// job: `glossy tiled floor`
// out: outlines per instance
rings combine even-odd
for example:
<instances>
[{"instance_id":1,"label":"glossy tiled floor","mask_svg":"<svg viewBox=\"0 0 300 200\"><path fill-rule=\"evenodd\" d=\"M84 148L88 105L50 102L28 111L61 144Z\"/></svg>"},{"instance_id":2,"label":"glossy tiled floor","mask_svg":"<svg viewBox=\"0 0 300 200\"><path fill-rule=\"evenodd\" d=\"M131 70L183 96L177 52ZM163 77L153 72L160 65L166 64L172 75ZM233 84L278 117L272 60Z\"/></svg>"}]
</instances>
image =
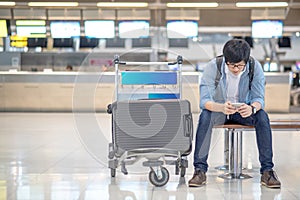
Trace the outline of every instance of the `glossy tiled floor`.
<instances>
[{"instance_id":1,"label":"glossy tiled floor","mask_svg":"<svg viewBox=\"0 0 300 200\"><path fill-rule=\"evenodd\" d=\"M243 158L244 172L254 177L244 180L224 180L218 177L222 172L214 168L223 164L223 130L215 130L213 135L209 160L210 168L208 172L208 182L206 186L199 188L188 188L187 183L193 174L192 161L192 156L188 156L189 166L185 178L180 178L174 174L174 166L167 166L171 176L166 186L160 187L154 187L148 180L149 169L142 166L141 162L128 166L129 175L124 175L118 170L115 178L110 178L110 172L107 167L108 144L111 134L111 116L107 114L89 114L83 113L79 114L67 113L0 113L0 199L17 200L90 200L94 199L101 200L151 200L180 200L187 199L191 200L220 199L232 200L239 199L259 200L282 199L291 200L300 199L300 132L289 132L277 131L273 133L273 140L275 169L282 182L282 189L269 189L260 186L259 164L254 134L250 132L244 135ZM300 114L271 114L270 118L290 118L299 119ZM193 117L196 125L198 114Z\"/></svg>"}]
</instances>

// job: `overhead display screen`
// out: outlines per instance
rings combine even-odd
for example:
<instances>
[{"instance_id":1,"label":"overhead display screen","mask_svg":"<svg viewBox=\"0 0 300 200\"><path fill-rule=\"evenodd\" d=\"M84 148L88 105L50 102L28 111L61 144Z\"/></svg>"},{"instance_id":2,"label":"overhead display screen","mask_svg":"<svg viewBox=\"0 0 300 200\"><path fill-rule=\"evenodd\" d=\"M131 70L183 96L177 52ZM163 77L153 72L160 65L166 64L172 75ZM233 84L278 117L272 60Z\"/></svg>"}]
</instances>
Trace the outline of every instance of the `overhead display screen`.
<instances>
[{"instance_id":1,"label":"overhead display screen","mask_svg":"<svg viewBox=\"0 0 300 200\"><path fill-rule=\"evenodd\" d=\"M256 21L252 21L252 37L255 38L275 38L282 37L283 31L283 22L280 20L258 20Z\"/></svg>"},{"instance_id":2,"label":"overhead display screen","mask_svg":"<svg viewBox=\"0 0 300 200\"><path fill-rule=\"evenodd\" d=\"M80 25L79 21L54 21L50 22L50 27L51 37L54 38L66 38L79 37L80 35Z\"/></svg>"},{"instance_id":3,"label":"overhead display screen","mask_svg":"<svg viewBox=\"0 0 300 200\"><path fill-rule=\"evenodd\" d=\"M196 21L176 20L172 21L168 21L167 24L167 34L168 38L189 38L198 37L198 22Z\"/></svg>"},{"instance_id":4,"label":"overhead display screen","mask_svg":"<svg viewBox=\"0 0 300 200\"><path fill-rule=\"evenodd\" d=\"M120 21L118 27L119 37L122 38L142 38L149 37L149 30L150 26L148 21Z\"/></svg>"},{"instance_id":5,"label":"overhead display screen","mask_svg":"<svg viewBox=\"0 0 300 200\"><path fill-rule=\"evenodd\" d=\"M115 36L115 22L112 20L88 20L84 22L84 29L85 35L86 37L95 38L114 38Z\"/></svg>"},{"instance_id":6,"label":"overhead display screen","mask_svg":"<svg viewBox=\"0 0 300 200\"><path fill-rule=\"evenodd\" d=\"M7 25L6 20L0 20L0 37L7 37L8 35L8 30L7 27L8 29Z\"/></svg>"},{"instance_id":7,"label":"overhead display screen","mask_svg":"<svg viewBox=\"0 0 300 200\"><path fill-rule=\"evenodd\" d=\"M16 20L16 32L18 36L33 37L38 38L42 38L46 37L46 24L45 20Z\"/></svg>"}]
</instances>

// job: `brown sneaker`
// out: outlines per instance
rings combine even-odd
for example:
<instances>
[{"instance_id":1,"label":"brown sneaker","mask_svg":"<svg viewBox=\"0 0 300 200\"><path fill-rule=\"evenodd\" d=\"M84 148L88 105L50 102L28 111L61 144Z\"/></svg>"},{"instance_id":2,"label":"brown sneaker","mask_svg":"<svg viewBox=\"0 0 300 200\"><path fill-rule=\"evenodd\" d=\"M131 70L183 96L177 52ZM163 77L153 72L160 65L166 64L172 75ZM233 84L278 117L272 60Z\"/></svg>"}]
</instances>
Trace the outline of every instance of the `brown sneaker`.
<instances>
[{"instance_id":1,"label":"brown sneaker","mask_svg":"<svg viewBox=\"0 0 300 200\"><path fill-rule=\"evenodd\" d=\"M281 184L275 172L276 171L270 170L268 171L263 172L263 173L261 177L261 184L269 188L280 188L281 186Z\"/></svg>"},{"instance_id":2,"label":"brown sneaker","mask_svg":"<svg viewBox=\"0 0 300 200\"><path fill-rule=\"evenodd\" d=\"M196 171L195 171L193 176L191 180L190 179L188 183L189 187L197 187L202 186L206 184L206 176L205 172L203 172L199 170L198 170Z\"/></svg>"}]
</instances>

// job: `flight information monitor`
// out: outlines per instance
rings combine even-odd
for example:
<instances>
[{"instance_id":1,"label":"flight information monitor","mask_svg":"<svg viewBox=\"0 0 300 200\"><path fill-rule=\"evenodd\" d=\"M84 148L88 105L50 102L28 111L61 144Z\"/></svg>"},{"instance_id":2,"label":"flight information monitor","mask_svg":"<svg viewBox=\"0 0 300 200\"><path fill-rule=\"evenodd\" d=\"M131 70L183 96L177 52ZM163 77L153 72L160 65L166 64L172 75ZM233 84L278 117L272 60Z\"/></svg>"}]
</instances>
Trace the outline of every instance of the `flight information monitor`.
<instances>
[{"instance_id":1,"label":"flight information monitor","mask_svg":"<svg viewBox=\"0 0 300 200\"><path fill-rule=\"evenodd\" d=\"M44 20L16 20L16 32L18 36L32 37L35 38L42 38L46 37L46 21Z\"/></svg>"},{"instance_id":2,"label":"flight information monitor","mask_svg":"<svg viewBox=\"0 0 300 200\"><path fill-rule=\"evenodd\" d=\"M88 20L84 22L84 29L85 35L86 37L95 38L114 38L115 36L115 22L112 20Z\"/></svg>"},{"instance_id":3,"label":"flight information monitor","mask_svg":"<svg viewBox=\"0 0 300 200\"><path fill-rule=\"evenodd\" d=\"M0 37L7 37L8 35L8 31L7 24L6 20L0 20Z\"/></svg>"},{"instance_id":4,"label":"flight information monitor","mask_svg":"<svg viewBox=\"0 0 300 200\"><path fill-rule=\"evenodd\" d=\"M189 20L191 21L181 20L176 20L172 21L168 21L167 24L167 34L168 38L189 38L198 37L198 25L197 21Z\"/></svg>"},{"instance_id":5,"label":"flight information monitor","mask_svg":"<svg viewBox=\"0 0 300 200\"><path fill-rule=\"evenodd\" d=\"M280 20L255 20L257 21L252 21L252 37L255 38L275 38L282 37L283 31L283 22Z\"/></svg>"},{"instance_id":6,"label":"flight information monitor","mask_svg":"<svg viewBox=\"0 0 300 200\"><path fill-rule=\"evenodd\" d=\"M80 25L79 21L53 21L50 23L50 27L51 37L54 38L65 38L80 37Z\"/></svg>"},{"instance_id":7,"label":"flight information monitor","mask_svg":"<svg viewBox=\"0 0 300 200\"><path fill-rule=\"evenodd\" d=\"M149 32L150 26L148 21L120 21L118 25L118 30L120 39L121 38L142 38L149 37Z\"/></svg>"}]
</instances>

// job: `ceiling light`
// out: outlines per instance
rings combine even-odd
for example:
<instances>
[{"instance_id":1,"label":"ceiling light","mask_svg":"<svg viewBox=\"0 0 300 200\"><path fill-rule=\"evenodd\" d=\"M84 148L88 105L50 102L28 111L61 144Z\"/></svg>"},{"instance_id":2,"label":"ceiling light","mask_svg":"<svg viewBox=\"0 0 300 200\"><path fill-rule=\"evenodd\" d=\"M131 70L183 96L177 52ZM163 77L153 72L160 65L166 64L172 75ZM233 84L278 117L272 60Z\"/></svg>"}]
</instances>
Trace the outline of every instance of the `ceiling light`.
<instances>
[{"instance_id":1,"label":"ceiling light","mask_svg":"<svg viewBox=\"0 0 300 200\"><path fill-rule=\"evenodd\" d=\"M96 6L101 7L148 7L148 3L144 2L100 2L96 4L98 5Z\"/></svg>"},{"instance_id":2,"label":"ceiling light","mask_svg":"<svg viewBox=\"0 0 300 200\"><path fill-rule=\"evenodd\" d=\"M287 7L288 5L288 3L286 2L238 2L237 4L236 2L236 7Z\"/></svg>"},{"instance_id":3,"label":"ceiling light","mask_svg":"<svg viewBox=\"0 0 300 200\"><path fill-rule=\"evenodd\" d=\"M17 4L14 2L0 2L0 6L14 6Z\"/></svg>"},{"instance_id":4,"label":"ceiling light","mask_svg":"<svg viewBox=\"0 0 300 200\"><path fill-rule=\"evenodd\" d=\"M45 7L49 7L47 6L52 7L74 7L78 6L78 2L29 2L28 5L29 6Z\"/></svg>"},{"instance_id":5,"label":"ceiling light","mask_svg":"<svg viewBox=\"0 0 300 200\"><path fill-rule=\"evenodd\" d=\"M167 3L167 7L177 7L175 8L181 7L179 8L186 7L190 7L188 8L194 7L192 8L197 7L218 7L219 4L215 2L211 2L207 3Z\"/></svg>"}]
</instances>

